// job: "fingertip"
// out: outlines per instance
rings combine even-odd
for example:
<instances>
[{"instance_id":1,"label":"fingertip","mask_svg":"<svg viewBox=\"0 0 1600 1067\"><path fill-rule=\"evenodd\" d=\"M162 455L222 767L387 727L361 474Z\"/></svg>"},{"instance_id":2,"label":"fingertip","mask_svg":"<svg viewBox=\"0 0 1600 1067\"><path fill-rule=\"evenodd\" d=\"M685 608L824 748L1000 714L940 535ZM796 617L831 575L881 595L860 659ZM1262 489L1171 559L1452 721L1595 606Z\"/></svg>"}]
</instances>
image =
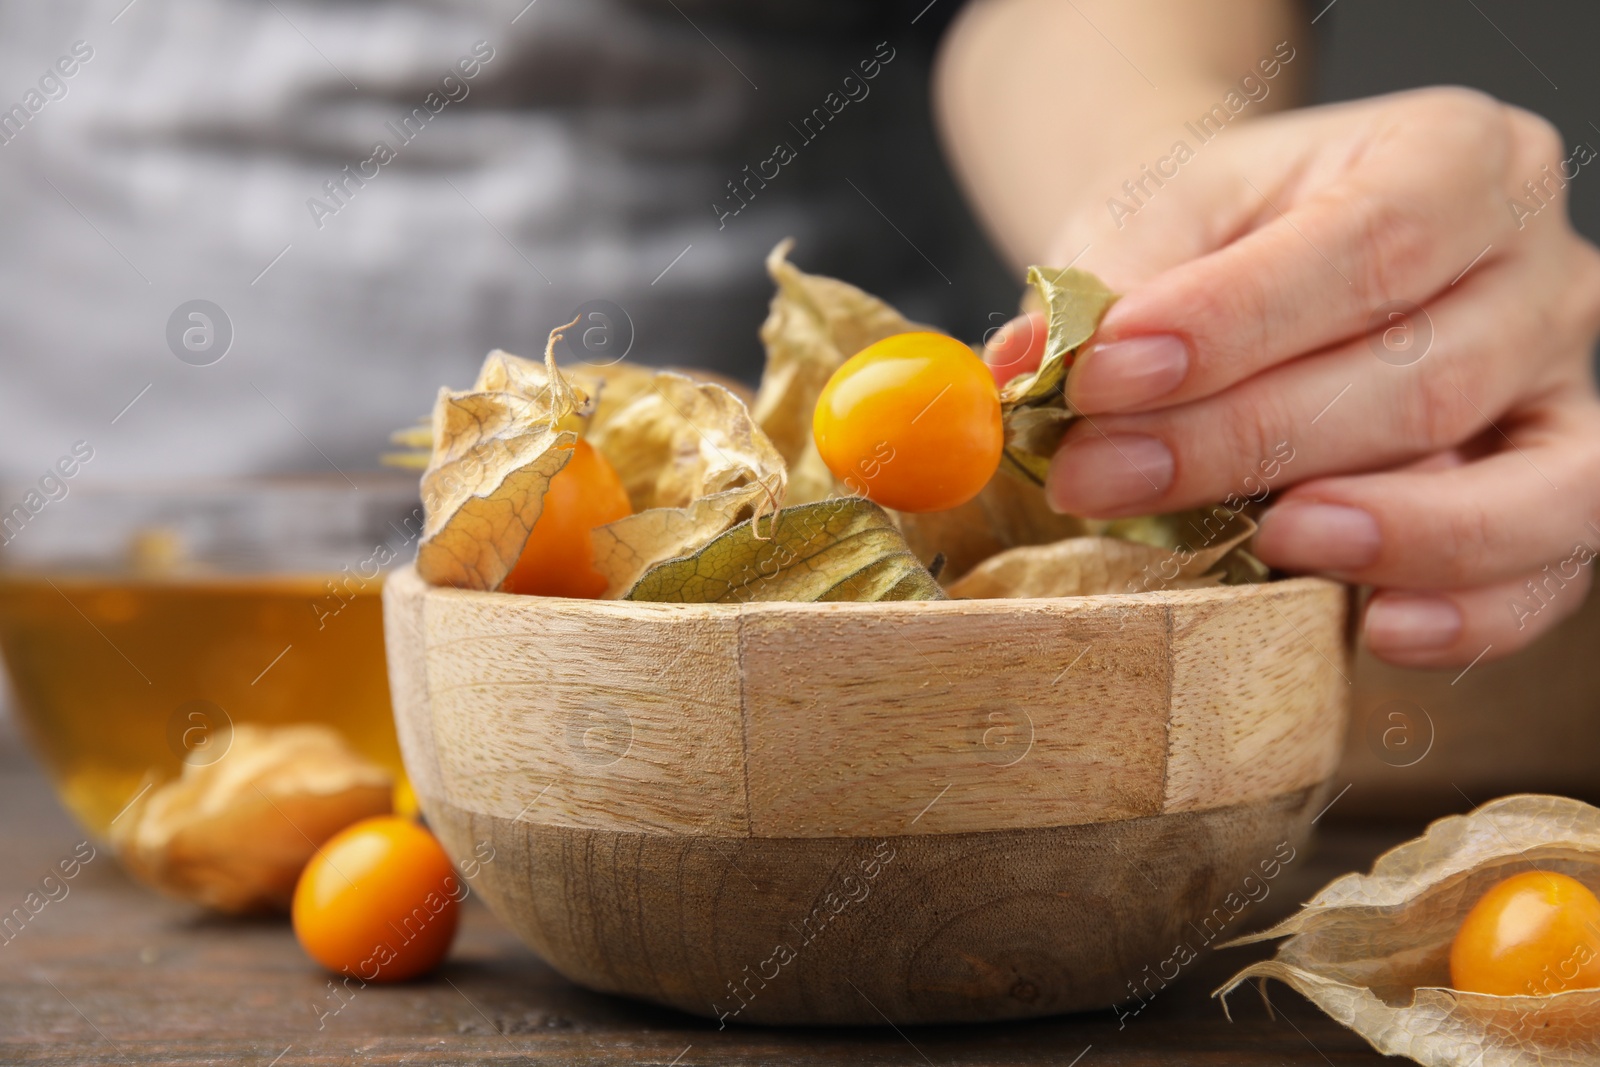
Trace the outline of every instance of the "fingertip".
<instances>
[{"instance_id":1,"label":"fingertip","mask_svg":"<svg viewBox=\"0 0 1600 1067\"><path fill-rule=\"evenodd\" d=\"M994 331L986 340L983 358L995 379L997 385L1002 387L1014 377L1037 369L1043 356L1048 328L1048 321L1042 312L1031 311L1015 317Z\"/></svg>"},{"instance_id":2,"label":"fingertip","mask_svg":"<svg viewBox=\"0 0 1600 1067\"><path fill-rule=\"evenodd\" d=\"M1187 342L1176 334L1153 334L1096 343L1079 355L1067 381L1067 393L1073 408L1087 415L1137 410L1153 404L1177 390L1188 374L1192 360Z\"/></svg>"},{"instance_id":3,"label":"fingertip","mask_svg":"<svg viewBox=\"0 0 1600 1067\"><path fill-rule=\"evenodd\" d=\"M1460 640L1466 624L1462 609L1450 598L1441 594L1389 591L1379 591L1369 599L1363 619L1363 633L1367 648L1380 658L1402 665L1430 666L1444 661Z\"/></svg>"},{"instance_id":4,"label":"fingertip","mask_svg":"<svg viewBox=\"0 0 1600 1067\"><path fill-rule=\"evenodd\" d=\"M1442 591L1379 590L1369 599L1362 621L1363 642L1374 657L1405 668L1466 670L1476 664L1506 657L1530 645L1577 611L1589 593L1592 576L1585 568L1567 579L1553 566L1524 578L1473 588Z\"/></svg>"},{"instance_id":5,"label":"fingertip","mask_svg":"<svg viewBox=\"0 0 1600 1067\"><path fill-rule=\"evenodd\" d=\"M1347 505L1316 500L1303 500L1290 497L1274 505L1261 518L1254 549L1264 562L1283 570L1299 573L1327 572L1344 573L1358 571L1375 563L1382 550L1382 533L1376 518L1366 510Z\"/></svg>"}]
</instances>

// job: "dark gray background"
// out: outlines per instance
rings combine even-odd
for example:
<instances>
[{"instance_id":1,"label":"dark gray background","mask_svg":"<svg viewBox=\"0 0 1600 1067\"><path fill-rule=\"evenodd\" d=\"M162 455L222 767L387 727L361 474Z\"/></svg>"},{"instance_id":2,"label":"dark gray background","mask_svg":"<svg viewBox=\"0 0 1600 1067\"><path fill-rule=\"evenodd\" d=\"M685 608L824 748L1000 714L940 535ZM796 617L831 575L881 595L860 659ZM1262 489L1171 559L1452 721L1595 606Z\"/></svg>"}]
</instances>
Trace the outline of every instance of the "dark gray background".
<instances>
[{"instance_id":1,"label":"dark gray background","mask_svg":"<svg viewBox=\"0 0 1600 1067\"><path fill-rule=\"evenodd\" d=\"M1600 5L1578 0L1339 0L1314 25L1318 55L1315 93L1317 101L1336 101L1437 84L1468 85L1545 116L1559 127L1570 150L1578 141L1600 148L1600 68ZM1600 236L1600 172L1600 159L1582 169L1569 186L1572 216L1578 229L1592 240ZM1313 0L1312 17L1326 7L1326 0Z\"/></svg>"}]
</instances>

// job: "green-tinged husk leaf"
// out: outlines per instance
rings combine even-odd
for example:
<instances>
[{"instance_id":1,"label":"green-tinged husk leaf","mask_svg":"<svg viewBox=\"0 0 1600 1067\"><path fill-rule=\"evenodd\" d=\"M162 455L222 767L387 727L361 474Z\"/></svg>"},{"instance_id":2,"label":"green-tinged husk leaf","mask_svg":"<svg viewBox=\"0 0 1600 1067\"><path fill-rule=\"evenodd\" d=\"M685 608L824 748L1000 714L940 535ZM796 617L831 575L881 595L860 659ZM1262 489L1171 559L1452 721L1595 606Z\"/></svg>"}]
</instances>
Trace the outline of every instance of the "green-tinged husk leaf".
<instances>
[{"instance_id":1,"label":"green-tinged husk leaf","mask_svg":"<svg viewBox=\"0 0 1600 1067\"><path fill-rule=\"evenodd\" d=\"M1098 322L1117 297L1096 277L1087 271L1031 266L1026 279L1033 285L1045 308L1049 328L1040 365L1035 371L1015 377L1001 389L1002 413L1006 428L1006 446L1002 461L1003 470L1042 486L1049 462L1071 417L1062 391L1067 372L1078 349L1094 334Z\"/></svg>"},{"instance_id":2,"label":"green-tinged husk leaf","mask_svg":"<svg viewBox=\"0 0 1600 1067\"><path fill-rule=\"evenodd\" d=\"M689 554L752 515L770 513L771 507L767 486L755 483L701 497L682 507L660 507L647 509L591 531L595 550L594 569L608 580L607 599L623 597L648 569L664 561Z\"/></svg>"},{"instance_id":3,"label":"green-tinged husk leaf","mask_svg":"<svg viewBox=\"0 0 1600 1067\"><path fill-rule=\"evenodd\" d=\"M1058 449L1073 416L1064 406L1015 407L1004 415L1005 445L1001 459L1001 469L1008 476L1022 480L1036 490L1043 485L1048 474L1050 459Z\"/></svg>"},{"instance_id":4,"label":"green-tinged husk leaf","mask_svg":"<svg viewBox=\"0 0 1600 1067\"><path fill-rule=\"evenodd\" d=\"M816 401L833 372L851 356L880 339L902 333L930 328L909 321L888 304L847 283L832 278L804 273L786 259L794 241L787 239L774 248L767 260L767 269L777 287L760 334L768 354L759 390L752 406L753 416L775 445L789 467L789 499L796 504L824 499L834 491L834 480L812 442L812 416Z\"/></svg>"},{"instance_id":5,"label":"green-tinged husk leaf","mask_svg":"<svg viewBox=\"0 0 1600 1067\"><path fill-rule=\"evenodd\" d=\"M652 373L648 382L636 383L630 401L592 423L589 439L619 474L636 513L592 531L596 571L608 579L607 598L621 597L653 565L692 552L742 520L771 514L784 500L788 476L783 459L739 397L720 385L665 371Z\"/></svg>"},{"instance_id":6,"label":"green-tinged husk leaf","mask_svg":"<svg viewBox=\"0 0 1600 1067\"><path fill-rule=\"evenodd\" d=\"M907 546L886 511L862 498L848 497L785 508L766 521L745 520L690 555L659 564L647 571L624 599L638 601L705 603L738 603L758 601L921 600L944 598L941 588Z\"/></svg>"},{"instance_id":7,"label":"green-tinged husk leaf","mask_svg":"<svg viewBox=\"0 0 1600 1067\"><path fill-rule=\"evenodd\" d=\"M990 557L949 587L949 594L957 599L1051 597L1076 596L1196 588L1222 584L1227 576L1221 562L1254 533L1255 524L1246 517L1238 514L1212 541L1193 548L1186 544L1167 547L1114 537L1100 536L1077 537L1052 544L1014 548Z\"/></svg>"},{"instance_id":8,"label":"green-tinged husk leaf","mask_svg":"<svg viewBox=\"0 0 1600 1067\"><path fill-rule=\"evenodd\" d=\"M1034 286L1045 308L1048 325L1046 344L1038 370L1012 379L1002 390L1003 401L1014 406L1052 399L1060 393L1072 357L1078 348L1092 336L1101 318L1117 296L1092 273L1071 268L1061 269L1030 266L1026 282Z\"/></svg>"},{"instance_id":9,"label":"green-tinged husk leaf","mask_svg":"<svg viewBox=\"0 0 1600 1067\"><path fill-rule=\"evenodd\" d=\"M1269 577L1269 569L1243 546L1256 530L1252 504L1238 511L1223 504L1159 515L1090 523L1091 532L1148 545L1180 554L1207 554L1215 562L1223 584L1235 585L1265 582ZM1211 554L1210 549L1224 544L1230 549L1220 554Z\"/></svg>"},{"instance_id":10,"label":"green-tinged husk leaf","mask_svg":"<svg viewBox=\"0 0 1600 1067\"><path fill-rule=\"evenodd\" d=\"M1380 856L1369 875L1348 874L1329 884L1298 912L1276 927L1233 944L1285 937L1274 958L1246 967L1215 994L1224 998L1248 978L1275 978L1289 985L1384 1054L1408 1057L1427 1067L1576 1067L1600 1063L1600 988L1508 997L1449 989L1449 951L1454 937L1469 909L1500 880L1529 869L1566 874L1600 891L1600 809L1563 797L1520 795L1495 800L1468 814L1435 821L1425 834Z\"/></svg>"}]
</instances>

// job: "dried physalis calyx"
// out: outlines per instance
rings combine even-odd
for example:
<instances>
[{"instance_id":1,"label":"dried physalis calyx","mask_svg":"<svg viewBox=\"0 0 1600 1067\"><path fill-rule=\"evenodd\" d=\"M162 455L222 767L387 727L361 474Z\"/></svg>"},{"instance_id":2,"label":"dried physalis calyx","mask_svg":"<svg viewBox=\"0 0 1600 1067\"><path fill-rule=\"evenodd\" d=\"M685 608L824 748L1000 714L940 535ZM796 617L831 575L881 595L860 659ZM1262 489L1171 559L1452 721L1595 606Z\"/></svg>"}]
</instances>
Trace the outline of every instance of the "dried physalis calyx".
<instances>
[{"instance_id":1,"label":"dried physalis calyx","mask_svg":"<svg viewBox=\"0 0 1600 1067\"><path fill-rule=\"evenodd\" d=\"M1062 391L1069 370L1078 350L1088 341L1117 296L1092 273L1071 268L1061 269L1031 266L1027 275L1045 309L1048 323L1046 340L1039 368L1011 379L1001 390L1001 405L1007 440L1001 468L1042 486L1052 457L1072 416Z\"/></svg>"},{"instance_id":2,"label":"dried physalis calyx","mask_svg":"<svg viewBox=\"0 0 1600 1067\"><path fill-rule=\"evenodd\" d=\"M688 555L661 563L645 572L625 598L636 601L714 603L922 600L945 599L934 577L911 552L887 513L877 505L856 496L787 507L766 521L747 519Z\"/></svg>"},{"instance_id":3,"label":"dried physalis calyx","mask_svg":"<svg viewBox=\"0 0 1600 1067\"><path fill-rule=\"evenodd\" d=\"M1517 983L1521 995L1499 995L1451 988L1451 950L1467 916L1485 894L1511 876L1530 871L1566 876L1592 889L1600 887L1600 809L1564 797L1519 795L1496 800L1467 815L1435 821L1423 836L1380 856L1369 875L1350 874L1333 881L1285 923L1234 944L1287 936L1274 958L1248 966L1217 993L1224 997L1250 977L1282 980L1387 1055L1403 1055L1429 1067L1575 1067L1600 1063L1600 988L1571 988L1567 981L1594 958L1593 930L1571 944L1550 944L1546 960L1503 959L1502 970L1537 962ZM1538 908L1500 924L1504 935L1539 924Z\"/></svg>"},{"instance_id":4,"label":"dried physalis calyx","mask_svg":"<svg viewBox=\"0 0 1600 1067\"><path fill-rule=\"evenodd\" d=\"M355 821L391 811L392 779L388 773L356 754L332 728L318 724L271 727L241 723L234 728L227 753L212 763L187 763L180 778L149 790L112 825L112 840L125 867L138 879L171 894L229 913L287 910L299 872L324 840Z\"/></svg>"},{"instance_id":5,"label":"dried physalis calyx","mask_svg":"<svg viewBox=\"0 0 1600 1067\"><path fill-rule=\"evenodd\" d=\"M622 406L596 414L588 437L621 478L635 513L593 530L594 567L607 581L607 598L621 598L650 567L694 551L741 522L753 518L759 523L784 503L789 474L782 456L739 397L723 386L669 371L658 371Z\"/></svg>"},{"instance_id":6,"label":"dried physalis calyx","mask_svg":"<svg viewBox=\"0 0 1600 1067\"><path fill-rule=\"evenodd\" d=\"M1231 583L1227 561L1255 531L1257 525L1245 515L1218 506L1214 516L1205 512L1192 513L1193 521L1173 525L1183 533L1173 543L1127 536L1079 536L1052 543L1012 548L989 557L949 586L949 594L956 599L1049 597L1148 592L1206 587Z\"/></svg>"},{"instance_id":7,"label":"dried physalis calyx","mask_svg":"<svg viewBox=\"0 0 1600 1067\"><path fill-rule=\"evenodd\" d=\"M812 440L812 415L818 399L833 373L849 358L876 341L898 334L930 329L910 321L885 302L843 281L801 271L786 259L794 240L786 239L768 255L767 269L777 287L760 334L766 350L766 363L752 410L755 420L775 444L788 466L790 503L799 504L821 500L833 494L834 480Z\"/></svg>"},{"instance_id":8,"label":"dried physalis calyx","mask_svg":"<svg viewBox=\"0 0 1600 1067\"><path fill-rule=\"evenodd\" d=\"M482 590L498 590L517 562L541 511L550 480L572 459L582 421L592 408L591 397L557 368L553 349L563 334L552 330L542 364L497 351L487 357L473 388L459 393L442 388L436 402L430 439L432 452L421 482L425 519L417 560L417 572L430 584Z\"/></svg>"}]
</instances>

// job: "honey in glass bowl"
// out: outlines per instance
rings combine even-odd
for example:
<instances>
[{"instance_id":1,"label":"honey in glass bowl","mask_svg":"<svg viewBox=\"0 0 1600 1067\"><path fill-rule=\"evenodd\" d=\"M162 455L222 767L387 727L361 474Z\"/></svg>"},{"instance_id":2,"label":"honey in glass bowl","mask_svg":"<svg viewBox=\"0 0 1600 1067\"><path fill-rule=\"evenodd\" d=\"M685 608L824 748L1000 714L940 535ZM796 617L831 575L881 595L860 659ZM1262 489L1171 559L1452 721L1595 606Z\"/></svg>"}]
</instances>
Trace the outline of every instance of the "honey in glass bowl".
<instances>
[{"instance_id":1,"label":"honey in glass bowl","mask_svg":"<svg viewBox=\"0 0 1600 1067\"><path fill-rule=\"evenodd\" d=\"M354 749L395 775L397 810L413 809L394 733L386 674L380 597L383 572L411 555L420 526L415 483L385 480L362 487L301 481L181 489L126 489L76 492L10 535L0 554L0 645L22 727L49 771L65 806L89 831L104 838L111 823L144 788L179 775L184 760L211 762L226 754L234 724L326 723L339 731Z\"/></svg>"}]
</instances>

